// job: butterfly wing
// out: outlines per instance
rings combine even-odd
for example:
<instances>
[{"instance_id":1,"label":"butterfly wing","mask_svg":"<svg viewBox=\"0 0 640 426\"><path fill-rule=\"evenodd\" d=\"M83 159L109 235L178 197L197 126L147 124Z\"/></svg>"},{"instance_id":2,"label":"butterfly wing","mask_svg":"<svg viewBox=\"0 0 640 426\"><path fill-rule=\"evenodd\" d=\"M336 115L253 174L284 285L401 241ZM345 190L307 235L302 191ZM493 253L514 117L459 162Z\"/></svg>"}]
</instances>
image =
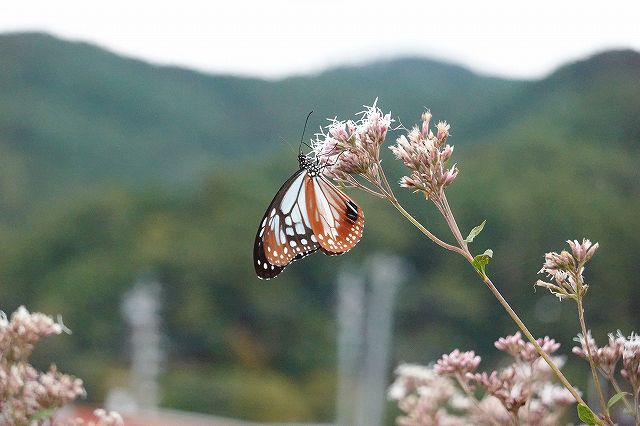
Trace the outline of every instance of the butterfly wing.
<instances>
[{"instance_id":1,"label":"butterfly wing","mask_svg":"<svg viewBox=\"0 0 640 426\"><path fill-rule=\"evenodd\" d=\"M308 214L307 197L305 193L307 181L311 180L306 169L301 169L285 182L275 196L265 213L257 232L254 245L254 265L256 273L259 278L266 279L274 278L290 263L306 256L316 251L321 247L313 232Z\"/></svg>"},{"instance_id":2,"label":"butterfly wing","mask_svg":"<svg viewBox=\"0 0 640 426\"><path fill-rule=\"evenodd\" d=\"M311 226L321 250L327 255L340 255L352 249L361 239L364 225L364 216L362 211L355 202L323 176L318 176L307 179L305 183L306 203Z\"/></svg>"}]
</instances>

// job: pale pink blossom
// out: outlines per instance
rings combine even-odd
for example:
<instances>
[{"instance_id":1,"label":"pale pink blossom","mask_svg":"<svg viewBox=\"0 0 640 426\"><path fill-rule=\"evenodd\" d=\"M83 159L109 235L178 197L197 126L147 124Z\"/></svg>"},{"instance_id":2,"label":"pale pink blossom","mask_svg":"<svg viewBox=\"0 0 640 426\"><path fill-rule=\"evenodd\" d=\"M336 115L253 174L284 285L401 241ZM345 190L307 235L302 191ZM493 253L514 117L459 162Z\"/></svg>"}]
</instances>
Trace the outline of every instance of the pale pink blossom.
<instances>
[{"instance_id":1,"label":"pale pink blossom","mask_svg":"<svg viewBox=\"0 0 640 426\"><path fill-rule=\"evenodd\" d=\"M628 337L621 336L623 339L623 349L622 353L623 367L621 374L632 386L636 395L640 392L640 335L633 333Z\"/></svg>"},{"instance_id":2,"label":"pale pink blossom","mask_svg":"<svg viewBox=\"0 0 640 426\"><path fill-rule=\"evenodd\" d=\"M66 423L52 418L56 410L86 395L81 379L62 373L53 365L45 372L39 371L28 363L28 358L37 342L43 337L60 334L67 330L61 322L41 313L30 313L25 307L19 307L8 320L5 314L0 314L0 425L43 424L66 425ZM95 426L119 426L123 424L119 415L112 413L103 415L103 421L99 421ZM33 420L38 416L44 416L39 421ZM70 424L76 425L75 421Z\"/></svg>"},{"instance_id":3,"label":"pale pink blossom","mask_svg":"<svg viewBox=\"0 0 640 426\"><path fill-rule=\"evenodd\" d=\"M450 125L445 122L439 122L436 127L436 135L429 128L429 124L432 117L430 111L423 114L421 127L413 127L408 133L397 138L396 145L390 147L397 159L401 160L412 173L408 176L401 177L400 185L423 193L427 198L440 197L444 189L454 181L459 171L455 165L447 169L446 164L453 152L453 147L445 144L449 136Z\"/></svg>"},{"instance_id":4,"label":"pale pink blossom","mask_svg":"<svg viewBox=\"0 0 640 426\"><path fill-rule=\"evenodd\" d=\"M476 372L481 360L473 351L463 352L457 349L443 356L431 367L403 364L395 371L398 376L389 391L390 399L396 400L402 413L396 420L396 424L414 426L451 424L474 425L514 424L548 426L558 425L565 410L575 402L572 394L564 388L552 383L554 376L546 363L541 362L532 345L522 340L520 333L498 339L494 346L512 357L513 362L502 369L489 372ZM549 355L557 351L560 345L549 336L536 340ZM560 368L564 361L557 357L553 360Z\"/></svg>"},{"instance_id":5,"label":"pale pink blossom","mask_svg":"<svg viewBox=\"0 0 640 426\"><path fill-rule=\"evenodd\" d=\"M572 251L574 257L580 265L590 260L594 253L598 249L599 245L598 243L592 244L590 240L584 238L581 243L576 240L570 241L572 240L567 241Z\"/></svg>"},{"instance_id":6,"label":"pale pink blossom","mask_svg":"<svg viewBox=\"0 0 640 426\"><path fill-rule=\"evenodd\" d=\"M518 330L514 335L510 335L505 337L501 337L493 344L496 348L511 355L511 356L515 358L519 357L524 348L525 343L520 332Z\"/></svg>"},{"instance_id":7,"label":"pale pink blossom","mask_svg":"<svg viewBox=\"0 0 640 426\"><path fill-rule=\"evenodd\" d=\"M563 406L569 406L575 404L576 400L569 390L564 387L550 383L545 383L539 391L538 394L541 402L548 407Z\"/></svg>"},{"instance_id":8,"label":"pale pink blossom","mask_svg":"<svg viewBox=\"0 0 640 426\"><path fill-rule=\"evenodd\" d=\"M516 359L531 363L537 360L540 356L535 347L532 343L523 341L520 331L518 331L513 335L507 336L503 338L499 338L494 344L497 349L507 353ZM547 336L537 339L537 342L546 354L551 354L558 350L561 345L553 339Z\"/></svg>"},{"instance_id":9,"label":"pale pink blossom","mask_svg":"<svg viewBox=\"0 0 640 426\"><path fill-rule=\"evenodd\" d=\"M384 142L392 121L390 114L385 114L378 108L376 99L372 105L359 114L361 118L357 121L332 119L325 132L317 134L313 146L314 153L320 164L325 175L347 186L359 186L352 175L361 176L379 186L384 184L380 167L380 147Z\"/></svg>"},{"instance_id":10,"label":"pale pink blossom","mask_svg":"<svg viewBox=\"0 0 640 426\"><path fill-rule=\"evenodd\" d=\"M464 352L456 349L449 354L444 354L436 363L434 367L434 373L441 375L457 375L464 376L468 373L474 373L481 361L481 358L472 351Z\"/></svg>"},{"instance_id":11,"label":"pale pink blossom","mask_svg":"<svg viewBox=\"0 0 640 426\"><path fill-rule=\"evenodd\" d=\"M471 379L486 390L491 395L499 399L508 411L516 415L521 407L527 402L530 396L530 387L526 386L517 376L516 369L512 367L508 367L500 372L494 371L490 373L485 372L472 375Z\"/></svg>"},{"instance_id":12,"label":"pale pink blossom","mask_svg":"<svg viewBox=\"0 0 640 426\"><path fill-rule=\"evenodd\" d=\"M453 384L447 379L436 374L432 368L411 364L402 364L396 370L396 379L388 391L388 399L396 401L403 414L395 420L398 425L414 426L427 425L440 425L445 418L449 421L454 419L446 411L442 410L442 406L457 393Z\"/></svg>"},{"instance_id":13,"label":"pale pink blossom","mask_svg":"<svg viewBox=\"0 0 640 426\"><path fill-rule=\"evenodd\" d=\"M552 281L537 280L536 285L547 289L561 300L569 298L576 300L583 297L587 292L589 286L584 281L584 264L589 261L599 246L598 243L593 244L587 239L583 239L581 244L577 240L567 241L571 249L571 254L567 251L555 252L546 253L543 266L538 273L545 273Z\"/></svg>"},{"instance_id":14,"label":"pale pink blossom","mask_svg":"<svg viewBox=\"0 0 640 426\"><path fill-rule=\"evenodd\" d=\"M550 354L555 352L560 348L560 344L553 339L547 336L535 340L545 353ZM524 348L521 353L521 357L525 362L531 363L535 361L541 357L532 343L526 341Z\"/></svg>"},{"instance_id":15,"label":"pale pink blossom","mask_svg":"<svg viewBox=\"0 0 640 426\"><path fill-rule=\"evenodd\" d=\"M605 376L610 378L614 375L616 366L623 352L624 340L609 333L609 339L608 344L602 347L598 347L595 340L591 335L590 330L588 330L586 339L581 333L573 340L581 344L572 348L572 352L584 359L588 361L590 352L595 366L600 369ZM589 351L587 351L587 344Z\"/></svg>"}]
</instances>

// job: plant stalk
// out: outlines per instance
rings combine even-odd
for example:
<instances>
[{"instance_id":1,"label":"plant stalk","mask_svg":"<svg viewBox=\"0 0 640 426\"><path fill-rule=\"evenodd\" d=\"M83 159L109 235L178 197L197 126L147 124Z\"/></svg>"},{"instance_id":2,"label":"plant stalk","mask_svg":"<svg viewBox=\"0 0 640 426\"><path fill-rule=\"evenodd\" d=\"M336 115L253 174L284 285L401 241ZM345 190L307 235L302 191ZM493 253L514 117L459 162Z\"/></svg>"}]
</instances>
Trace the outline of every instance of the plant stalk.
<instances>
[{"instance_id":1,"label":"plant stalk","mask_svg":"<svg viewBox=\"0 0 640 426\"><path fill-rule=\"evenodd\" d=\"M390 203L407 219L426 236L433 241L433 242L447 250L455 252L461 255L471 261L473 260L464 250L456 246L447 243L441 240L429 231L409 213L403 208L397 200L393 199L389 199Z\"/></svg>"},{"instance_id":2,"label":"plant stalk","mask_svg":"<svg viewBox=\"0 0 640 426\"><path fill-rule=\"evenodd\" d=\"M635 423L636 426L640 426L640 411L639 413L640 405L640 385L635 384L637 383L632 383L632 387L633 403L634 407L633 411Z\"/></svg>"},{"instance_id":3,"label":"plant stalk","mask_svg":"<svg viewBox=\"0 0 640 426\"><path fill-rule=\"evenodd\" d=\"M544 350L541 347L526 326L492 282L485 274L483 281L517 325L530 342L536 349L539 355L543 358L561 382L569 391L579 404L586 404L577 391L570 383Z\"/></svg>"},{"instance_id":4,"label":"plant stalk","mask_svg":"<svg viewBox=\"0 0 640 426\"><path fill-rule=\"evenodd\" d=\"M588 338L587 330L584 318L584 311L582 301L581 288L581 284L579 284L577 294L576 300L580 325L585 343L588 360L590 367L594 384L604 418L610 423L610 417L597 374ZM577 282L582 283L578 276Z\"/></svg>"},{"instance_id":5,"label":"plant stalk","mask_svg":"<svg viewBox=\"0 0 640 426\"><path fill-rule=\"evenodd\" d=\"M608 379L611 383L616 393L617 394L622 393L622 389L613 375L609 376L608 375ZM623 396L622 399L628 411L631 412L633 411L632 407L630 403L627 399L626 396Z\"/></svg>"},{"instance_id":6,"label":"plant stalk","mask_svg":"<svg viewBox=\"0 0 640 426\"><path fill-rule=\"evenodd\" d=\"M640 405L640 390L637 389L633 392L635 393L634 397L634 401L635 415L636 426L640 426L640 419L638 410Z\"/></svg>"},{"instance_id":7,"label":"plant stalk","mask_svg":"<svg viewBox=\"0 0 640 426\"><path fill-rule=\"evenodd\" d=\"M523 333L535 348L538 353L547 363L564 387L568 389L577 402L588 407L577 391L571 384L549 356L541 347L526 326L492 282L486 274L482 274L482 279L485 284L518 326ZM390 200L393 205L400 212L425 235L437 244L446 249L457 253L463 256L469 263L473 263L473 257L464 243L459 229L448 204L445 197L442 197L442 201L441 205L436 205L443 215L452 232L458 241L464 248L453 246L440 240L431 233L402 207L396 199ZM598 416L593 415L600 426L605 424Z\"/></svg>"}]
</instances>

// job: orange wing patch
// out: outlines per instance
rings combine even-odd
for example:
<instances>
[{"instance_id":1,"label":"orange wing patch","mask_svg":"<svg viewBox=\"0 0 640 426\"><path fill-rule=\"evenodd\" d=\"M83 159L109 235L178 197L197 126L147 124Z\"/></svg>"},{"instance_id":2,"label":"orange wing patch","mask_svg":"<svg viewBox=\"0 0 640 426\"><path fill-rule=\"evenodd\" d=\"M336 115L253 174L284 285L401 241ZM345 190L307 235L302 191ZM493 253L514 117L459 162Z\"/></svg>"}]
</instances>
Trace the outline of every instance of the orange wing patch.
<instances>
[{"instance_id":1,"label":"orange wing patch","mask_svg":"<svg viewBox=\"0 0 640 426\"><path fill-rule=\"evenodd\" d=\"M306 205L311 227L323 252L328 255L337 255L342 254L354 247L362 237L364 222L364 214L357 204L325 178L321 176L315 179L306 179L305 183Z\"/></svg>"},{"instance_id":2,"label":"orange wing patch","mask_svg":"<svg viewBox=\"0 0 640 426\"><path fill-rule=\"evenodd\" d=\"M306 173L296 174L281 188L264 217L263 222L258 232L257 239L262 241L264 259L268 262L267 269L272 265L284 267L294 260L298 260L314 252L320 248L314 236L307 217L306 198L304 191L306 181L311 180ZM292 185L287 185L290 181Z\"/></svg>"}]
</instances>

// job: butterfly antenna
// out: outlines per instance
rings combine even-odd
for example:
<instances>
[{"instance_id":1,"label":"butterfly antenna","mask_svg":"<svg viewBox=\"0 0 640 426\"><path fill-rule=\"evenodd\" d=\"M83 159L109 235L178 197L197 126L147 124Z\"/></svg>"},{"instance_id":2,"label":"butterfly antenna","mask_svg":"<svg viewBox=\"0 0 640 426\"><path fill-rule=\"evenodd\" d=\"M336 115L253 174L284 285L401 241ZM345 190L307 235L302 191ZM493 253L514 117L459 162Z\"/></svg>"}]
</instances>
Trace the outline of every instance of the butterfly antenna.
<instances>
[{"instance_id":1,"label":"butterfly antenna","mask_svg":"<svg viewBox=\"0 0 640 426\"><path fill-rule=\"evenodd\" d=\"M295 150L295 147L288 141L283 137L280 137L281 142L289 147L290 149Z\"/></svg>"},{"instance_id":2,"label":"butterfly antenna","mask_svg":"<svg viewBox=\"0 0 640 426\"><path fill-rule=\"evenodd\" d=\"M302 154L302 146L303 144L310 148L312 148L310 146L303 141L308 121L310 116L313 112L314 111L310 111L307 116L305 122L303 129L303 130L300 141L299 149L299 153Z\"/></svg>"}]
</instances>

